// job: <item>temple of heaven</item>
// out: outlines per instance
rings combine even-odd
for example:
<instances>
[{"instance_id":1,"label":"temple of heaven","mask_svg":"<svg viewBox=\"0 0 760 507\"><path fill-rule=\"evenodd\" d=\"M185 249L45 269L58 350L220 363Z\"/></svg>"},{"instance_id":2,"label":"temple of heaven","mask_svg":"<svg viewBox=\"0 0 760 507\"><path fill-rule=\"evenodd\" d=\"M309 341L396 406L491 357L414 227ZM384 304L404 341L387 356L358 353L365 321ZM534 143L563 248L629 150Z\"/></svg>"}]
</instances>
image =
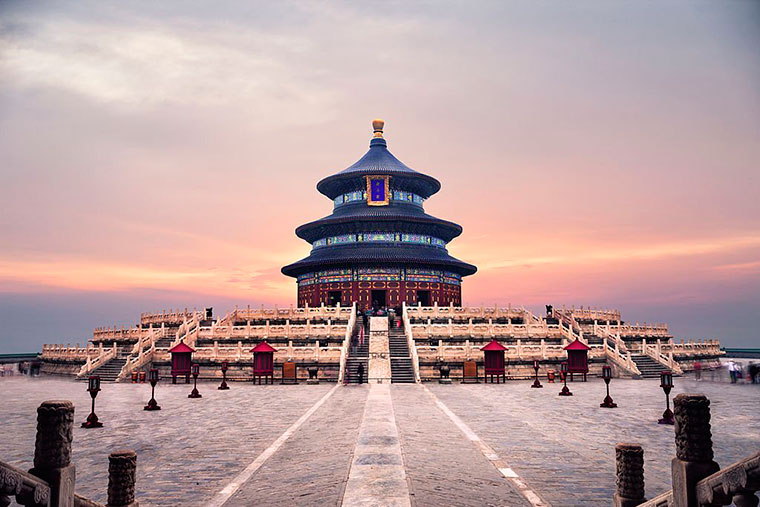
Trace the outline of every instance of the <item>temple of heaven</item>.
<instances>
[{"instance_id":1,"label":"temple of heaven","mask_svg":"<svg viewBox=\"0 0 760 507\"><path fill-rule=\"evenodd\" d=\"M383 134L383 120L373 120L374 135L367 153L347 169L322 179L317 185L317 190L332 200L335 206L331 215L298 227L295 234L312 245L310 256L282 268L282 274L297 278L299 307L358 303L359 308L400 306L404 302L415 305L461 305L461 283L463 277L475 273L478 268L450 256L445 245L463 232L460 225L428 215L423 208L424 201L438 191L441 185L436 179L407 167L388 150Z\"/></svg>"}]
</instances>

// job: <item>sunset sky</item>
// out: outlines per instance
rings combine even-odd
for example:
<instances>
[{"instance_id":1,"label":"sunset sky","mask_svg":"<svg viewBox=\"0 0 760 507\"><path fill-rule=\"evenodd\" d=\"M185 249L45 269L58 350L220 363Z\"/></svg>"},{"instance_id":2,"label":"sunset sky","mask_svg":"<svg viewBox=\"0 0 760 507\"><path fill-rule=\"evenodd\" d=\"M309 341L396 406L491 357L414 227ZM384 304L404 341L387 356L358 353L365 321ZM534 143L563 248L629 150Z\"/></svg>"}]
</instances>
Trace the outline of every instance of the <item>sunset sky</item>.
<instances>
[{"instance_id":1,"label":"sunset sky","mask_svg":"<svg viewBox=\"0 0 760 507\"><path fill-rule=\"evenodd\" d=\"M372 117L384 118L389 149L403 162L442 181L442 190L424 204L430 214L462 224L465 232L448 246L451 254L480 268L462 284L465 305L512 303L543 311L543 304L615 307L630 321L668 322L676 338L717 338L729 346L760 346L760 3L755 1L571 2L182 2L114 2L92 1L0 2L0 352L40 351L42 343L85 343L95 326L136 323L140 312L166 308L214 306L218 314L239 305L295 305L296 282L280 273L280 267L308 255L311 246L294 236L294 227L329 214L333 204L314 189L317 181L354 163L369 147Z\"/></svg>"}]
</instances>

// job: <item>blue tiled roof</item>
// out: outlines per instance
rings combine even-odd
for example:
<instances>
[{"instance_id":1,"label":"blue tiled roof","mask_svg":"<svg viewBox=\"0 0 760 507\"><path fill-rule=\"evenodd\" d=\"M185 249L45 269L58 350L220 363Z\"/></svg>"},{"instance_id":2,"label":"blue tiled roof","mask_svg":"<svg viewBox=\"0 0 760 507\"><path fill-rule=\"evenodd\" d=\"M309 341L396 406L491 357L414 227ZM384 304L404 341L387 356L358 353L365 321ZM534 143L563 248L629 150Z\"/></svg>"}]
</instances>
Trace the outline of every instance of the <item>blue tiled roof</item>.
<instances>
[{"instance_id":1,"label":"blue tiled roof","mask_svg":"<svg viewBox=\"0 0 760 507\"><path fill-rule=\"evenodd\" d=\"M414 191L426 198L440 190L440 182L432 177L411 169L399 160L388 150L386 141L382 138L373 138L370 143L370 148L364 156L352 165L340 172L323 179L318 183L317 188L320 192L332 199L344 191L349 191L361 186L363 176L372 174L389 175L393 177L396 185L410 191Z\"/></svg>"},{"instance_id":2,"label":"blue tiled roof","mask_svg":"<svg viewBox=\"0 0 760 507\"><path fill-rule=\"evenodd\" d=\"M282 268L282 273L288 276L293 276L319 268L338 265L353 266L357 264L391 264L418 265L434 267L443 267L459 273L464 276L472 274L478 271L476 267L452 257L443 249L423 246L350 244L318 249L311 252L309 256Z\"/></svg>"},{"instance_id":3,"label":"blue tiled roof","mask_svg":"<svg viewBox=\"0 0 760 507\"><path fill-rule=\"evenodd\" d=\"M378 224L386 224L390 222L400 222L398 226L391 228L397 232L407 232L429 234L440 238L447 242L461 234L462 228L458 224L437 218L427 214L417 206L393 203L387 206L368 206L363 201L358 204L347 205L336 208L333 214L315 221L302 225L296 229L296 236L311 242L323 237L349 232L370 232L377 229Z\"/></svg>"}]
</instances>

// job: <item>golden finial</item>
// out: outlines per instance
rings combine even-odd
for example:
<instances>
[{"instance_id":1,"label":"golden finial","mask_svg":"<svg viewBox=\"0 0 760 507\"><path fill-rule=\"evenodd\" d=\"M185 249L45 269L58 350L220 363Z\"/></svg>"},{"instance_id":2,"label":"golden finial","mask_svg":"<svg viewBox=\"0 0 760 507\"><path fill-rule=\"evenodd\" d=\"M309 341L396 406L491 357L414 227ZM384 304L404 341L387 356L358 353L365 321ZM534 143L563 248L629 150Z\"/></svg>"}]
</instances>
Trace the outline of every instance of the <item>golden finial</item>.
<instances>
[{"instance_id":1,"label":"golden finial","mask_svg":"<svg viewBox=\"0 0 760 507\"><path fill-rule=\"evenodd\" d=\"M383 134L384 120L380 119L375 119L372 121L372 125L374 130L374 137L377 138L382 138Z\"/></svg>"}]
</instances>

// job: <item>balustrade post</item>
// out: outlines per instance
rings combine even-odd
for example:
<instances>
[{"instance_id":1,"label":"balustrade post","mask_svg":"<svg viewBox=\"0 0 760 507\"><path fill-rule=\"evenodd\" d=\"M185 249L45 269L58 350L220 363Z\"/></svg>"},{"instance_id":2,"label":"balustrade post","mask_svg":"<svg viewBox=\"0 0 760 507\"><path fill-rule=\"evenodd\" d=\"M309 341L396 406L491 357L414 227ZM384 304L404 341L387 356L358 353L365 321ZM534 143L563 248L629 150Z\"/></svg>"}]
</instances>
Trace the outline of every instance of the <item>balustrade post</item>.
<instances>
[{"instance_id":1,"label":"balustrade post","mask_svg":"<svg viewBox=\"0 0 760 507\"><path fill-rule=\"evenodd\" d=\"M637 506L645 501L645 494L643 448L637 444L618 443L615 448L616 458L616 482L617 490L613 497L613 507L632 507Z\"/></svg>"},{"instance_id":2,"label":"balustrade post","mask_svg":"<svg viewBox=\"0 0 760 507\"><path fill-rule=\"evenodd\" d=\"M74 405L71 401L65 400L44 401L37 409L37 430L35 446L34 467L29 472L47 482L50 487L50 507L74 507L75 480L76 476L75 467L71 462L71 447L73 436Z\"/></svg>"},{"instance_id":3,"label":"balustrade post","mask_svg":"<svg viewBox=\"0 0 760 507\"><path fill-rule=\"evenodd\" d=\"M109 469L108 498L107 507L136 507L138 504L135 500L136 466L137 457L135 451L131 450L123 450L112 452L109 456Z\"/></svg>"},{"instance_id":4,"label":"balustrade post","mask_svg":"<svg viewBox=\"0 0 760 507\"><path fill-rule=\"evenodd\" d=\"M702 394L680 394L675 397L674 402L676 457L672 459L671 467L672 473L673 507L685 507L697 505L696 483L721 469L713 459L713 451L711 435L709 400Z\"/></svg>"}]
</instances>

